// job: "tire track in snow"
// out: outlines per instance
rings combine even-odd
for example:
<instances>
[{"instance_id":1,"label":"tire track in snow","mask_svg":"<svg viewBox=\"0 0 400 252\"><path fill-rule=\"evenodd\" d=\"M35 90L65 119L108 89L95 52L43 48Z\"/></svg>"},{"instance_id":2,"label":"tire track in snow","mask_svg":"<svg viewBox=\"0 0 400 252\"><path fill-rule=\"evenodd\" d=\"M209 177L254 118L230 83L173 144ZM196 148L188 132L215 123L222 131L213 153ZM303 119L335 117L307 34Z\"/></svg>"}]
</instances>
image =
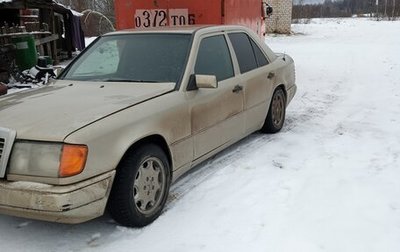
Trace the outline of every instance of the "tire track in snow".
<instances>
[{"instance_id":1,"label":"tire track in snow","mask_svg":"<svg viewBox=\"0 0 400 252\"><path fill-rule=\"evenodd\" d=\"M198 165L193 168L171 186L170 192L164 212L174 207L178 200L182 198L211 177L216 173L222 170L230 164L235 162L246 156L253 151L273 142L278 139L280 134L285 134L294 130L302 126L307 127L306 124L314 119L321 120L319 119L329 114L329 111L339 99L337 92L340 88L340 84L336 84L319 96L306 92L300 97L300 101L296 102L298 104L291 104L292 110L288 111L285 125L281 132L276 134L264 134L257 132L252 134ZM283 164L277 164L270 160L275 167L280 168ZM298 105L300 102L301 106Z\"/></svg>"},{"instance_id":2,"label":"tire track in snow","mask_svg":"<svg viewBox=\"0 0 400 252\"><path fill-rule=\"evenodd\" d=\"M226 168L230 164L240 160L250 152L276 140L276 136L272 135L258 133L254 133L237 143L236 143L202 163L196 166L180 178L177 182L172 185L166 207L164 211L166 211L174 207L178 200L182 198L191 191L200 185L218 172Z\"/></svg>"}]
</instances>

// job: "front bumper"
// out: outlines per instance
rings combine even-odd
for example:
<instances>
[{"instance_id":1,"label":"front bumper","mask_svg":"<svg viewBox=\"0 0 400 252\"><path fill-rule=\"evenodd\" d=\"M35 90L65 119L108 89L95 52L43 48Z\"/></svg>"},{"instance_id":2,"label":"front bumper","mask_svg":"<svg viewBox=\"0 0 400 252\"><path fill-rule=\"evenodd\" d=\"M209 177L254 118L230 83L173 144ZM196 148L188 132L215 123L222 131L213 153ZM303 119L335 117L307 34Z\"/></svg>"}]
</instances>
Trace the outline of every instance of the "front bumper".
<instances>
[{"instance_id":1,"label":"front bumper","mask_svg":"<svg viewBox=\"0 0 400 252\"><path fill-rule=\"evenodd\" d=\"M57 186L28 182L14 182L0 181L0 214L4 214L21 217L49 221L64 223L80 223L101 216L104 212L115 174L115 170L85 181L70 185L64 186Z\"/></svg>"}]
</instances>

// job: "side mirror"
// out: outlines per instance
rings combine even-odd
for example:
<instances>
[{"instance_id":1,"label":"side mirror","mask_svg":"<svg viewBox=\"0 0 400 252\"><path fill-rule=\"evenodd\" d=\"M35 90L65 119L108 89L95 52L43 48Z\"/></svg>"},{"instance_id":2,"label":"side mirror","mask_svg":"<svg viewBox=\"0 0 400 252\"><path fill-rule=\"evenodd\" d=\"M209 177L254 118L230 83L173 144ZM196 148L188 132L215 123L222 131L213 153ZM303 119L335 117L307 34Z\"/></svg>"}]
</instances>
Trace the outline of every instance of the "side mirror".
<instances>
[{"instance_id":1,"label":"side mirror","mask_svg":"<svg viewBox=\"0 0 400 252\"><path fill-rule=\"evenodd\" d=\"M214 88L212 89L218 88L218 83L217 79L215 75L203 75L193 74L190 79L188 87L188 91L200 89L209 89Z\"/></svg>"},{"instance_id":2,"label":"side mirror","mask_svg":"<svg viewBox=\"0 0 400 252\"><path fill-rule=\"evenodd\" d=\"M218 84L217 79L215 75L195 75L196 82L196 86L199 88L218 88Z\"/></svg>"}]
</instances>

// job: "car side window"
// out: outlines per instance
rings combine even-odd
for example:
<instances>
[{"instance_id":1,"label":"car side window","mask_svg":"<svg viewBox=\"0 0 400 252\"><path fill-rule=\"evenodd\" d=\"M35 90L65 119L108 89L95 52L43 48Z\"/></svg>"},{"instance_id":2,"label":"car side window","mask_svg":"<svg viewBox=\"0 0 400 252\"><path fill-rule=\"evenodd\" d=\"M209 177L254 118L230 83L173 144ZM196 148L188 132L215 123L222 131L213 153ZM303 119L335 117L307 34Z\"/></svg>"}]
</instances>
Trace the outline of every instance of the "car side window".
<instances>
[{"instance_id":1,"label":"car side window","mask_svg":"<svg viewBox=\"0 0 400 252\"><path fill-rule=\"evenodd\" d=\"M229 37L232 43L239 65L241 73L245 73L254 69L258 67L251 43L248 37L245 33L231 33L230 32Z\"/></svg>"},{"instance_id":2,"label":"car side window","mask_svg":"<svg viewBox=\"0 0 400 252\"><path fill-rule=\"evenodd\" d=\"M227 43L223 35L214 36L205 38L201 41L197 57L195 68L195 74L215 75L218 81L224 80L234 76L234 72L231 57Z\"/></svg>"},{"instance_id":3,"label":"car side window","mask_svg":"<svg viewBox=\"0 0 400 252\"><path fill-rule=\"evenodd\" d=\"M264 66L268 64L270 64L269 63L266 57L262 51L256 43L250 38L251 44L253 48L255 56L257 61L258 67Z\"/></svg>"}]
</instances>

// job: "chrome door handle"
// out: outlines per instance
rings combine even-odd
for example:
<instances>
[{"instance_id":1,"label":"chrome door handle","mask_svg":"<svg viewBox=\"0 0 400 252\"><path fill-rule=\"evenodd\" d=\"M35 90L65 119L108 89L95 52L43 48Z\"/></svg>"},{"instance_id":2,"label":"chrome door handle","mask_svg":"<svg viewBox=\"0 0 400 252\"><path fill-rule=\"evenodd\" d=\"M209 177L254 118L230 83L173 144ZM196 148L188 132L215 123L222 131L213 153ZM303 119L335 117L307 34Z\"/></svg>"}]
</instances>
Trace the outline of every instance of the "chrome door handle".
<instances>
[{"instance_id":1,"label":"chrome door handle","mask_svg":"<svg viewBox=\"0 0 400 252\"><path fill-rule=\"evenodd\" d=\"M275 77L275 73L274 72L270 72L267 77L269 79L271 79Z\"/></svg>"},{"instance_id":2,"label":"chrome door handle","mask_svg":"<svg viewBox=\"0 0 400 252\"><path fill-rule=\"evenodd\" d=\"M239 85L236 85L232 91L234 93L238 93L242 91L243 90L243 86Z\"/></svg>"}]
</instances>

